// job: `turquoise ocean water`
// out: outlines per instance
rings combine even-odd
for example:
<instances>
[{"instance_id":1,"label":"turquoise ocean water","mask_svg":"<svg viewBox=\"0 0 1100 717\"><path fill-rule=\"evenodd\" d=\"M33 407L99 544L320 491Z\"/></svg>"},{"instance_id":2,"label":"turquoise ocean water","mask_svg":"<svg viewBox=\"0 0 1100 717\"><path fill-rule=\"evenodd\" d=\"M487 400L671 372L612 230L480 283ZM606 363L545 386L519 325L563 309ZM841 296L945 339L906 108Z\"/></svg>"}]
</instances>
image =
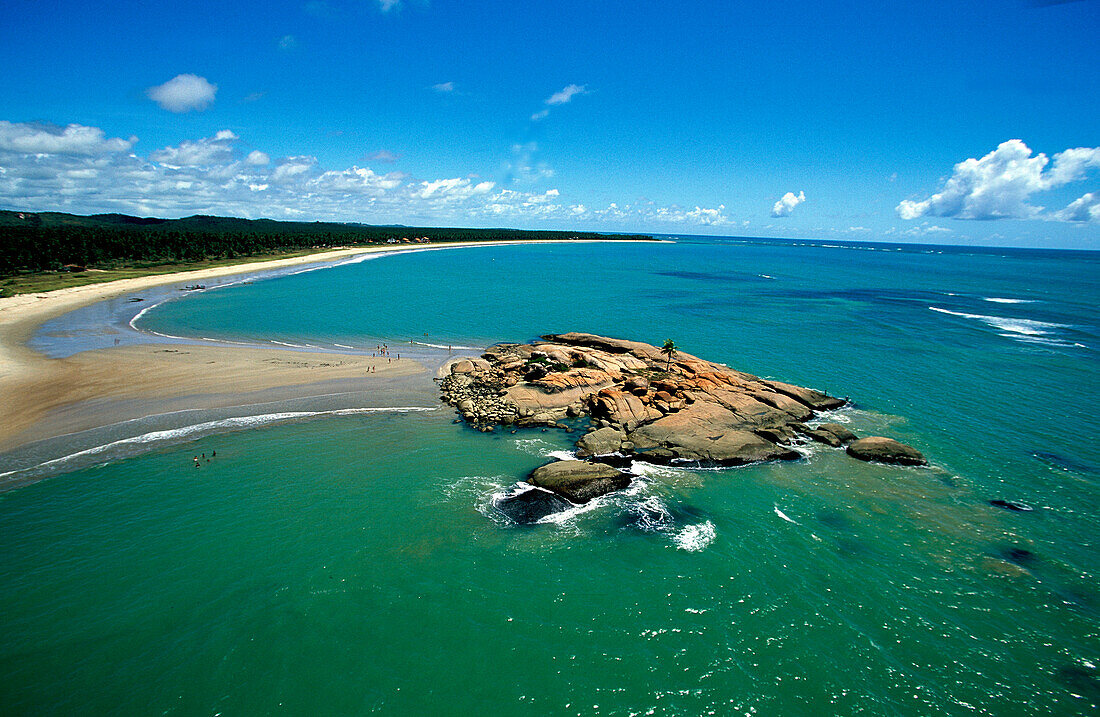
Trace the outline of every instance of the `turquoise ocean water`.
<instances>
[{"instance_id":1,"label":"turquoise ocean water","mask_svg":"<svg viewBox=\"0 0 1100 717\"><path fill-rule=\"evenodd\" d=\"M672 337L683 350L743 370L852 397L853 405L833 415L861 435L885 434L916 445L933 463L924 469L863 465L834 450L813 446L800 461L720 470L649 468L632 488L538 526L510 526L490 501L537 465L569 450L573 436L560 432L478 433L458 424L448 409L347 413L181 435L146 452L59 475L0 495L0 713L25 714L766 715L1093 714L1100 704L1100 477L1099 420L1100 257L1097 253L681 239L673 243L526 245L406 253L195 294L145 312L135 324L146 331L214 339L392 350L439 361L430 346L476 347L574 329L660 343ZM993 498L1027 503L1033 512L1011 512L988 505ZM217 449L217 456L195 471L191 456Z\"/></svg>"}]
</instances>

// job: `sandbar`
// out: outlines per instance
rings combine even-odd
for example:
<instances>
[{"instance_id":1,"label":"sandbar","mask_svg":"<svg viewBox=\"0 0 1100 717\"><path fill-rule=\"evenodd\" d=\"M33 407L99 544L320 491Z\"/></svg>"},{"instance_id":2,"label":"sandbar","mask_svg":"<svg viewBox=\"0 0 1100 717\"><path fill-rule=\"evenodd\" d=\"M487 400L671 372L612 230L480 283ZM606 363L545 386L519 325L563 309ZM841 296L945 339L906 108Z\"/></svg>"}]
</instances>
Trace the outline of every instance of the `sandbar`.
<instances>
[{"instance_id":1,"label":"sandbar","mask_svg":"<svg viewBox=\"0 0 1100 717\"><path fill-rule=\"evenodd\" d=\"M367 253L418 250L480 244L460 243L413 248L407 245L332 250L305 256L127 279L0 299L0 453L27 443L137 417L143 399L150 405L174 398L177 406L189 396L196 397L191 403L202 406L224 404L232 400L247 404L251 395L278 388L297 387L301 395L323 392L330 383L355 379L360 383L424 372L426 368L411 359L394 360L360 354L315 353L258 347L168 343L133 345L86 351L64 358L47 358L26 345L41 324L70 311L112 298L171 283L193 284L220 277L254 274L291 267L328 263Z\"/></svg>"}]
</instances>

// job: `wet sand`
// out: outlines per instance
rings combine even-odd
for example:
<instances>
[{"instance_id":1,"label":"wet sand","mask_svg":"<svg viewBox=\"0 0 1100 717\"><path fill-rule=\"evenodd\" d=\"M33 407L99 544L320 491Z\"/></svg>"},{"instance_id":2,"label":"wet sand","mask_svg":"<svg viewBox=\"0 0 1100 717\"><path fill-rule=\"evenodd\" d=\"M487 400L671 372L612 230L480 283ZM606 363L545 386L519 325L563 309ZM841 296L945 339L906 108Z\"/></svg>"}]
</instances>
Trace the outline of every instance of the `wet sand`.
<instances>
[{"instance_id":1,"label":"wet sand","mask_svg":"<svg viewBox=\"0 0 1100 717\"><path fill-rule=\"evenodd\" d=\"M147 402L149 411L168 402L177 406L246 405L266 390L296 387L283 395L309 396L326 393L329 382L356 379L359 386L379 379L423 373L425 367L412 360L391 361L384 357L214 345L145 344L86 351L64 358L48 358L27 347L27 342L44 322L81 307L118 296L172 283L194 283L219 277L254 274L276 269L334 261L366 253L414 248L403 246L339 250L294 258L145 277L0 299L0 453L30 442L140 417Z\"/></svg>"}]
</instances>

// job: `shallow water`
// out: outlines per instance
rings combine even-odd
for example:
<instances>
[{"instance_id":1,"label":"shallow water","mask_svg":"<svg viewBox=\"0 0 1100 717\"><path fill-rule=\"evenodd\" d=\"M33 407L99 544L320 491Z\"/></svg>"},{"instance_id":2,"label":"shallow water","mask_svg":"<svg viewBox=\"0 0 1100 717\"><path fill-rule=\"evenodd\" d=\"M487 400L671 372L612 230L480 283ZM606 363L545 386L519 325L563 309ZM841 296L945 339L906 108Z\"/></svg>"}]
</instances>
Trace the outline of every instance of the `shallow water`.
<instances>
[{"instance_id":1,"label":"shallow water","mask_svg":"<svg viewBox=\"0 0 1100 717\"><path fill-rule=\"evenodd\" d=\"M148 311L139 326L168 333L220 338L415 348L408 342L477 346L555 331L588 330L656 342L672 337L684 350L749 371L852 396L856 406L833 415L861 435L886 434L914 444L933 460L926 470L866 465L819 446L794 463L705 471L647 467L631 489L539 526L512 526L492 506L493 497L572 442L562 431L477 434L440 411L343 415L209 435L59 476L0 495L0 693L13 713L568 714L1087 714L1100 703L1097 572L1100 454L1095 446L1100 275L1095 254L879 251L726 241L653 245L510 246L406 255L204 293ZM987 505L994 498L1023 501L1037 510L1019 514ZM194 469L192 455L218 455Z\"/></svg>"}]
</instances>

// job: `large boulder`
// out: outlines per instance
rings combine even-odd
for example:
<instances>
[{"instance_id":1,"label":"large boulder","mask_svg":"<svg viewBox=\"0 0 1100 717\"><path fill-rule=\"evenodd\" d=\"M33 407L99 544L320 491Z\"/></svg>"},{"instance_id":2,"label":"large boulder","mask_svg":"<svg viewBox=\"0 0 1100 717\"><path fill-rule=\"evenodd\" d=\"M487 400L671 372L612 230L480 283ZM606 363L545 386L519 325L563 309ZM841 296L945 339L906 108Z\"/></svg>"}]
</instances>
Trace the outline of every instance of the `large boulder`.
<instances>
[{"instance_id":1,"label":"large boulder","mask_svg":"<svg viewBox=\"0 0 1100 717\"><path fill-rule=\"evenodd\" d=\"M829 396L822 392L812 389L776 381L765 380L761 382L781 394L791 397L815 410L828 410L841 407L846 404L845 400Z\"/></svg>"},{"instance_id":2,"label":"large boulder","mask_svg":"<svg viewBox=\"0 0 1100 717\"><path fill-rule=\"evenodd\" d=\"M494 504L497 509L516 523L525 525L535 523L547 516L567 509L571 507L570 503L552 492L537 488L532 488L515 494L499 498Z\"/></svg>"},{"instance_id":3,"label":"large boulder","mask_svg":"<svg viewBox=\"0 0 1100 717\"><path fill-rule=\"evenodd\" d=\"M639 458L665 462L674 459L722 465L735 465L779 459L794 459L801 455L791 449L778 445L744 429L744 418L716 403L698 401L684 409L637 428L628 434L628 438L634 445Z\"/></svg>"},{"instance_id":4,"label":"large boulder","mask_svg":"<svg viewBox=\"0 0 1100 717\"><path fill-rule=\"evenodd\" d=\"M535 469L526 480L530 484L553 492L574 504L582 504L602 495L627 487L631 481L630 475L606 464L567 460L548 464Z\"/></svg>"},{"instance_id":5,"label":"large boulder","mask_svg":"<svg viewBox=\"0 0 1100 717\"><path fill-rule=\"evenodd\" d=\"M843 425L836 423L823 423L818 426L817 430L828 433L837 439L842 445L846 445L858 440L858 437Z\"/></svg>"},{"instance_id":6,"label":"large boulder","mask_svg":"<svg viewBox=\"0 0 1100 717\"><path fill-rule=\"evenodd\" d=\"M873 436L857 440L847 447L847 453L851 456L860 460L872 462L907 465L926 465L927 462L922 454L915 448L886 437Z\"/></svg>"},{"instance_id":7,"label":"large boulder","mask_svg":"<svg viewBox=\"0 0 1100 717\"><path fill-rule=\"evenodd\" d=\"M582 458L612 454L620 450L623 435L616 427L605 427L587 434L576 443L577 455Z\"/></svg>"}]
</instances>

